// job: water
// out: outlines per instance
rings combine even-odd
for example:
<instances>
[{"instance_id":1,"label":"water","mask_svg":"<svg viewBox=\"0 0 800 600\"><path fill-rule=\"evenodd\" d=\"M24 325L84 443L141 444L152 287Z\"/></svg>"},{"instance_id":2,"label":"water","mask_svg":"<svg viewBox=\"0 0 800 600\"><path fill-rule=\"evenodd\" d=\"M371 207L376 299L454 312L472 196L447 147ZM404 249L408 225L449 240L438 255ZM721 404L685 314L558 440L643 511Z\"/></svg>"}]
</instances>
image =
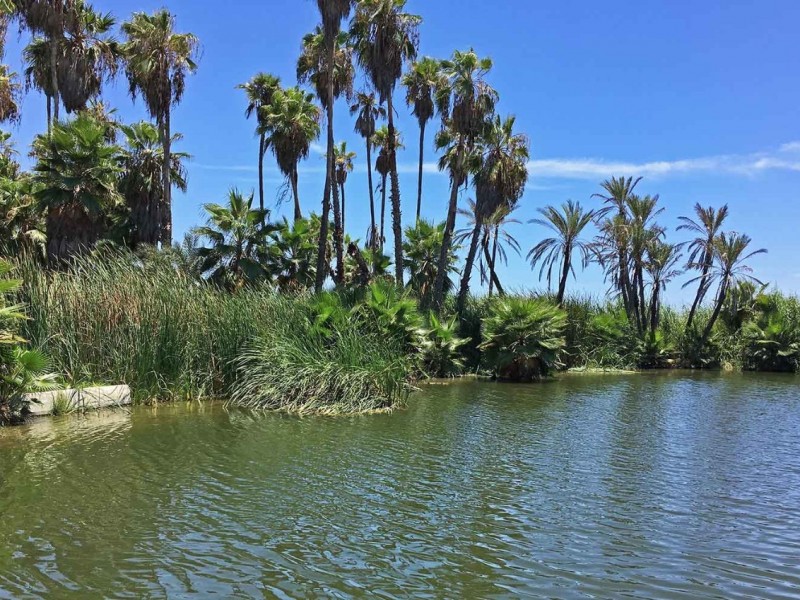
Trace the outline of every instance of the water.
<instances>
[{"instance_id":1,"label":"water","mask_svg":"<svg viewBox=\"0 0 800 600\"><path fill-rule=\"evenodd\" d=\"M388 415L351 418L307 418L227 412L219 405L136 408L133 412L43 420L26 427L0 431L0 597L102 598L312 597L443 598L799 598L800 589L800 380L789 376L660 374L656 375L566 377L554 383L523 386L467 383L428 387L413 397L407 410Z\"/></svg>"}]
</instances>

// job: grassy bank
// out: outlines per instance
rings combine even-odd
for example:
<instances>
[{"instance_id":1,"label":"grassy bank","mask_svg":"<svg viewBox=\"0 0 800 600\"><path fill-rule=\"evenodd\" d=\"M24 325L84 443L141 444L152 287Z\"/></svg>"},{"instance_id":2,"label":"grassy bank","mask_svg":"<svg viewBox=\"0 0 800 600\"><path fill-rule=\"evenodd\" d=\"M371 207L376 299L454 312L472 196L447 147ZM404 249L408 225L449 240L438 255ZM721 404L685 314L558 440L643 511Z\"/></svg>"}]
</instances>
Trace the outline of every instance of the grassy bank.
<instances>
[{"instance_id":1,"label":"grassy bank","mask_svg":"<svg viewBox=\"0 0 800 600\"><path fill-rule=\"evenodd\" d=\"M744 290L726 306L707 341L699 336L710 315L701 311L690 328L685 328L686 313L665 307L656 334L639 335L618 305L589 298L571 298L558 310L551 297L518 295L501 298L469 298L461 322L455 319L451 305L439 319L421 310L412 294L399 292L390 284L377 284L340 294L280 293L266 287L245 287L231 293L190 275L166 254L141 260L126 252L105 253L78 261L69 271L47 271L30 262L22 262L15 271L26 281L20 296L31 318L22 325L22 336L49 357L51 369L71 385L94 383L124 383L131 386L135 401L224 398L243 406L306 412L362 412L400 405L416 379L475 373L530 380L559 369L720 368L796 371L800 354L800 302L795 298Z\"/></svg>"}]
</instances>

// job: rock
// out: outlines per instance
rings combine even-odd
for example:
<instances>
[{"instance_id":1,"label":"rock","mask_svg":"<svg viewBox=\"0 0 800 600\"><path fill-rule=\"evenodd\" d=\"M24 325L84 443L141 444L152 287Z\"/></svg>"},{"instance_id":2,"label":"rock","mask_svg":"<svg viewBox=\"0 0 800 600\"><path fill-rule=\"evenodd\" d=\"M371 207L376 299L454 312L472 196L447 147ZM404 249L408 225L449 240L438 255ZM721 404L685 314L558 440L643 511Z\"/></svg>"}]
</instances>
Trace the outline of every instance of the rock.
<instances>
[{"instance_id":1,"label":"rock","mask_svg":"<svg viewBox=\"0 0 800 600\"><path fill-rule=\"evenodd\" d=\"M124 384L115 386L93 387L81 389L69 389L47 392L26 394L26 399L30 401L29 410L31 415L38 416L53 414L55 408L57 412L63 412L82 411L108 407L113 407L130 405L132 401L130 388Z\"/></svg>"}]
</instances>

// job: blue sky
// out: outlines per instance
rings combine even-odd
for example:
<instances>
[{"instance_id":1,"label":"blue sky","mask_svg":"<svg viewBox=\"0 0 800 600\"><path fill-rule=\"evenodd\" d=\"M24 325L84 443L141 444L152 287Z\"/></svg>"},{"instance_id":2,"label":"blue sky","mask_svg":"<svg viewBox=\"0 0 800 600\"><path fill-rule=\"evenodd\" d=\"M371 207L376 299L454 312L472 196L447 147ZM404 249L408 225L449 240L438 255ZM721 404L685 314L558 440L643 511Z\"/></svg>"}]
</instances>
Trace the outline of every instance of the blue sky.
<instances>
[{"instance_id":1,"label":"blue sky","mask_svg":"<svg viewBox=\"0 0 800 600\"><path fill-rule=\"evenodd\" d=\"M445 58L455 49L475 48L478 53L495 59L489 81L500 93L499 113L517 115L517 125L531 140L530 181L517 215L524 224L511 228L523 247L522 258L512 255L500 278L513 288L540 286L523 257L545 233L540 227L526 223L541 206L573 199L594 207L600 181L613 175L642 175L641 192L660 194L671 239L680 242L683 235L674 232L678 216L689 214L694 203L731 206L730 228L752 235L755 247L767 247L769 254L751 261L760 279L800 293L800 268L794 260L800 247L800 79L797 75L797 31L800 20L800 3L793 0L708 0L704 2L620 0L592 3L581 0L544 1L408 0L408 10L423 16L420 53ZM204 46L198 73L189 81L185 99L173 114L173 128L186 136L181 148L190 153L188 194L175 196L175 228L178 235L202 220L201 204L224 199L228 187L255 188L257 146L252 121L244 120L245 97L235 86L262 70L280 75L285 84L292 84L301 37L317 24L316 2L309 0L245 0L230 4L229 12L205 0L95 0L95 5L123 19L136 10L150 11L165 5L177 16L177 29L196 33ZM363 141L355 137L345 101L337 104L336 137L358 153L356 169L348 181L348 232L362 238L369 221ZM409 223L414 210L418 129L397 91L397 106L406 149L399 157L404 220ZM447 177L436 172L431 133L428 140L423 213L430 219L442 219L448 198ZM318 210L324 175L321 144L301 168L300 193L304 211ZM44 100L33 91L25 98L22 123L12 131L23 156L34 134L45 127ZM143 107L130 101L122 78L104 94L123 120L145 118ZM606 289L597 267L590 267L570 288L600 295ZM283 184L272 159L267 158L267 200L273 205ZM20 41L12 29L5 60L19 70ZM678 304L690 296L677 281L666 296ZM275 208L275 214L291 214L287 203Z\"/></svg>"}]
</instances>

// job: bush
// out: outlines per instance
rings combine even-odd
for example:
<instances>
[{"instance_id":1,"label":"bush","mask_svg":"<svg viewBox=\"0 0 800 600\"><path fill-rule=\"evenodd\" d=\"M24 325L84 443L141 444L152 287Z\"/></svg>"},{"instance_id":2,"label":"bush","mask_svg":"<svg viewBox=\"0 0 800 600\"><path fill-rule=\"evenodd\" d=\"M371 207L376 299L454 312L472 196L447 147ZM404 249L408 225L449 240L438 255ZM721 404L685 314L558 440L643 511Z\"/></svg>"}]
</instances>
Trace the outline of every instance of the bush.
<instances>
[{"instance_id":1,"label":"bush","mask_svg":"<svg viewBox=\"0 0 800 600\"><path fill-rule=\"evenodd\" d=\"M566 313L548 301L513 297L503 297L492 303L488 315L483 324L483 341L480 347L484 353L484 362L499 379L513 381L531 381L543 378L559 365L558 356L565 346L564 332L566 325Z\"/></svg>"}]
</instances>

